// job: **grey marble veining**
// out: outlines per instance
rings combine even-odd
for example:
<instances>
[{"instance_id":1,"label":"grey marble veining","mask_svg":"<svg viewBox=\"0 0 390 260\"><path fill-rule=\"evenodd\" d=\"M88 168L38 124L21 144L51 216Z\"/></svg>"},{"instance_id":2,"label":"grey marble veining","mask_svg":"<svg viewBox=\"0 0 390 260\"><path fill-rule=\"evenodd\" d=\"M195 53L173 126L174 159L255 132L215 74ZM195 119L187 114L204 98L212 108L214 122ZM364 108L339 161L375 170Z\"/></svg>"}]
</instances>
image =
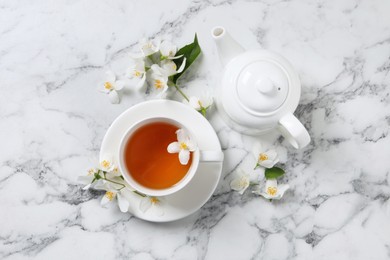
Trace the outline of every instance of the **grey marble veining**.
<instances>
[{"instance_id":1,"label":"grey marble veining","mask_svg":"<svg viewBox=\"0 0 390 260\"><path fill-rule=\"evenodd\" d=\"M390 115L390 3L384 0L364 1L126 1L61 1L54 2L36 1L0 1L0 14L0 258L5 259L349 259L390 259L390 139L389 135ZM95 191L82 191L77 179L98 155L102 138L111 123L122 111L146 98L130 88L125 90L120 105L111 105L106 96L96 90L107 69L124 72L128 59L127 53L133 50L141 37L158 37L170 39L180 46L190 42L197 31L203 54L182 86L189 94L200 94L204 89L214 90L222 70L209 32L214 25L224 25L245 48L265 48L281 53L295 66L302 80L302 98L295 114L307 126L312 138L311 144L303 150L296 151L275 133L259 138L267 147L275 147L287 172L281 182L290 184L291 188L281 201L270 202L248 192L241 196L230 190L229 183L237 167L248 168L254 166L250 151L254 138L240 135L227 127L215 111L208 116L220 139L226 158L221 182L211 200L196 213L180 221L163 224L148 223L120 212L115 204L105 209L98 204L102 193Z\"/></svg>"}]
</instances>

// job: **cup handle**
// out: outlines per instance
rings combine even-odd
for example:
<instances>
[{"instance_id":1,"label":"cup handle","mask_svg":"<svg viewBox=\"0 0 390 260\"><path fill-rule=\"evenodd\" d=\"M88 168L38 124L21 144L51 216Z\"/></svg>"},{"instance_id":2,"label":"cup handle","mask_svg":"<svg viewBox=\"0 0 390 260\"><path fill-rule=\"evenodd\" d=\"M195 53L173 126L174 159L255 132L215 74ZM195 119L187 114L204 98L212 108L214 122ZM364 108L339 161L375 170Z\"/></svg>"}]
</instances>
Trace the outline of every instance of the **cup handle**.
<instances>
[{"instance_id":1,"label":"cup handle","mask_svg":"<svg viewBox=\"0 0 390 260\"><path fill-rule=\"evenodd\" d=\"M200 151L200 161L203 162L222 162L224 158L224 155L222 151Z\"/></svg>"},{"instance_id":2,"label":"cup handle","mask_svg":"<svg viewBox=\"0 0 390 260\"><path fill-rule=\"evenodd\" d=\"M304 147L310 143L310 136L308 132L303 125L292 113L288 113L279 120L279 128L282 134L285 138L294 148L299 149L303 148Z\"/></svg>"}]
</instances>

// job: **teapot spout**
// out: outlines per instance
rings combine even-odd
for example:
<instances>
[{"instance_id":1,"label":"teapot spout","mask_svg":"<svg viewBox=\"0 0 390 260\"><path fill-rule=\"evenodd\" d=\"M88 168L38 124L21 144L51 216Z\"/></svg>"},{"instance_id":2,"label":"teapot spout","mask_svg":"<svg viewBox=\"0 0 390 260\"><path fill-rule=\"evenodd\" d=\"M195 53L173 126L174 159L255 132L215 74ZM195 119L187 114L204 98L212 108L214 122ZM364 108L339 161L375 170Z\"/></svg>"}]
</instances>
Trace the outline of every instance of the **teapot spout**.
<instances>
[{"instance_id":1,"label":"teapot spout","mask_svg":"<svg viewBox=\"0 0 390 260\"><path fill-rule=\"evenodd\" d=\"M217 26L212 29L212 36L217 46L218 51L220 59L221 62L223 66L225 66L235 57L244 52L244 48L233 39L230 35L225 29L225 28L221 26Z\"/></svg>"}]
</instances>

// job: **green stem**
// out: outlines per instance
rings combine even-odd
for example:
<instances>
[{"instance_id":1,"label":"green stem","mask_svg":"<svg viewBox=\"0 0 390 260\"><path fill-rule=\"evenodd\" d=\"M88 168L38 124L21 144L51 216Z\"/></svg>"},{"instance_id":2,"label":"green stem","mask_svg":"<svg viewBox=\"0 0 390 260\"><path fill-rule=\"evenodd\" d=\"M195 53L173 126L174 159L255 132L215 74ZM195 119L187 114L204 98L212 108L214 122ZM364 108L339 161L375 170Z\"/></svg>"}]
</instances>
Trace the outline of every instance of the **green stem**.
<instances>
[{"instance_id":1,"label":"green stem","mask_svg":"<svg viewBox=\"0 0 390 260\"><path fill-rule=\"evenodd\" d=\"M123 186L122 188L126 187L125 186L124 184L114 181L111 180L106 178L105 176L103 179L112 183L117 184Z\"/></svg>"},{"instance_id":2,"label":"green stem","mask_svg":"<svg viewBox=\"0 0 390 260\"><path fill-rule=\"evenodd\" d=\"M107 178L106 177L106 173L105 171L101 171L103 173L104 177L100 179L102 179L115 184L123 186L119 189L119 191L126 187L124 184L111 180ZM142 197L146 197L146 195L135 190L133 192L138 195ZM123 178L121 175L120 177L123 179Z\"/></svg>"},{"instance_id":3,"label":"green stem","mask_svg":"<svg viewBox=\"0 0 390 260\"><path fill-rule=\"evenodd\" d=\"M146 195L135 190L133 192L138 195L142 197L146 197Z\"/></svg>"},{"instance_id":4,"label":"green stem","mask_svg":"<svg viewBox=\"0 0 390 260\"><path fill-rule=\"evenodd\" d=\"M175 83L174 86L181 95L185 98L187 102L189 102L189 98L183 93L185 92L182 92L182 91Z\"/></svg>"},{"instance_id":5,"label":"green stem","mask_svg":"<svg viewBox=\"0 0 390 260\"><path fill-rule=\"evenodd\" d=\"M206 117L206 111L208 110L202 107L200 111L203 116Z\"/></svg>"}]
</instances>

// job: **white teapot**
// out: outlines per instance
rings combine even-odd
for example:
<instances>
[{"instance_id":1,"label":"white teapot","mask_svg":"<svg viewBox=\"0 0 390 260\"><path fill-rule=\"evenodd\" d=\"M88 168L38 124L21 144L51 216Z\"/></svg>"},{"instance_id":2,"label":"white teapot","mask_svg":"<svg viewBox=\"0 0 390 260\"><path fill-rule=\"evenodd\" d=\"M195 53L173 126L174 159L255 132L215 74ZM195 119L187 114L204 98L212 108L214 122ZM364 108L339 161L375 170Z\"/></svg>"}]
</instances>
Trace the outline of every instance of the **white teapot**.
<instances>
[{"instance_id":1,"label":"white teapot","mask_svg":"<svg viewBox=\"0 0 390 260\"><path fill-rule=\"evenodd\" d=\"M249 135L256 135L263 134L278 129L285 138L297 149L305 147L310 141L310 137L307 131L303 125L293 114L298 104L300 98L301 86L299 78L292 66L286 59L275 53L265 50L257 50L245 51L226 31L223 27L219 26L212 29L212 35L216 43L221 62L225 67L223 76L220 84L217 89L216 98L216 102L218 110L227 124L237 131Z\"/></svg>"}]
</instances>

